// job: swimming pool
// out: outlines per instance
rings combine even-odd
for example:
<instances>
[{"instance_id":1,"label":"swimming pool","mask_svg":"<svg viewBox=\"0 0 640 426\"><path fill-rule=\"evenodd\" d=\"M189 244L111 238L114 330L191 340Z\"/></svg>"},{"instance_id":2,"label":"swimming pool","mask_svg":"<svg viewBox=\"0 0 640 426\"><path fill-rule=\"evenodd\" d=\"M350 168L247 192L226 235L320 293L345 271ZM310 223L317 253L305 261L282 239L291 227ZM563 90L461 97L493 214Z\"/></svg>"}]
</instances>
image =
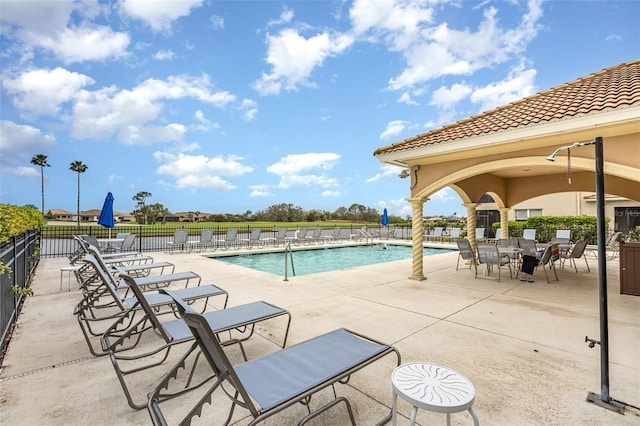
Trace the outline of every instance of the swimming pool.
<instances>
[{"instance_id":1,"label":"swimming pool","mask_svg":"<svg viewBox=\"0 0 640 426\"><path fill-rule=\"evenodd\" d=\"M340 247L302 250L293 251L292 256L288 257L288 273L291 277L329 271L357 267L412 258L412 250L411 246L395 245L386 245L386 250L381 243L376 245ZM280 275L284 275L284 256L283 252L246 254L211 258L225 262L261 271ZM423 248L423 255L427 256L455 251L447 248Z\"/></svg>"}]
</instances>

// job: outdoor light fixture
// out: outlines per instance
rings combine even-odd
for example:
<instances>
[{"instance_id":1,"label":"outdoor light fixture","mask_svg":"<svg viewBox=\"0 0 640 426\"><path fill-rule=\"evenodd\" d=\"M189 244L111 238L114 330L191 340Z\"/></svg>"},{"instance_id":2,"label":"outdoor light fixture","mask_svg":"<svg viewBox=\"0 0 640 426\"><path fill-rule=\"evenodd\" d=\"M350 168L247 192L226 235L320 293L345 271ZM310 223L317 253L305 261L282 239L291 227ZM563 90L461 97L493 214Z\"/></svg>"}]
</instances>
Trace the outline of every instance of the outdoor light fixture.
<instances>
[{"instance_id":1,"label":"outdoor light fixture","mask_svg":"<svg viewBox=\"0 0 640 426\"><path fill-rule=\"evenodd\" d=\"M399 177L402 179L403 179L407 178L410 174L409 170L408 169L404 169L399 173Z\"/></svg>"},{"instance_id":2,"label":"outdoor light fixture","mask_svg":"<svg viewBox=\"0 0 640 426\"><path fill-rule=\"evenodd\" d=\"M600 342L585 336L585 341L589 343L589 347L593 348L596 344L600 344L601 370L601 395L592 392L588 392L587 401L608 409L623 414L627 404L617 401L610 397L609 390L609 360L608 337L608 316L606 262L605 230L604 182L603 137L596 137L594 141L584 143L576 142L571 145L560 147L545 159L554 161L557 154L564 150L568 150L568 168L569 184L571 183L570 166L570 149L590 145L595 145L596 202L598 255L599 291L600 331Z\"/></svg>"}]
</instances>

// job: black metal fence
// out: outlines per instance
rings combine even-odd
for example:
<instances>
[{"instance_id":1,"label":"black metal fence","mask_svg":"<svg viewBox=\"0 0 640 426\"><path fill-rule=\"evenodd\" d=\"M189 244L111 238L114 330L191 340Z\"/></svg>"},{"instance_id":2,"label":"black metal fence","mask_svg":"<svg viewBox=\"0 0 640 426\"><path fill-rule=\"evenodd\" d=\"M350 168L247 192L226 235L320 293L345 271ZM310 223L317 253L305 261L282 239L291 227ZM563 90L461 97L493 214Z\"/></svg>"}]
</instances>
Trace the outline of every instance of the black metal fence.
<instances>
[{"instance_id":1,"label":"black metal fence","mask_svg":"<svg viewBox=\"0 0 640 426\"><path fill-rule=\"evenodd\" d=\"M120 233L134 233L136 237L134 251L147 252L162 251L173 238L175 229L174 227L140 225L118 226L109 233L109 229L96 225L75 227L77 226L47 226L42 230L41 257L56 257L69 256L75 252L79 247L73 236L77 234L92 235L99 239L106 238L114 238ZM194 226L182 225L181 229L188 229L190 239L197 240L201 234L203 228L213 229L214 239L222 239L229 228L237 228L239 235L250 234L251 230L259 226L235 226L230 223L225 225L207 226L200 225ZM376 237L384 233L385 229L392 233L393 238L404 239L411 239L411 229L407 227L390 227L374 226L367 226L367 231ZM267 228L261 227L263 238L276 237L279 227ZM341 228L344 235L348 236L357 232L363 227L359 226L347 226ZM293 232L299 227L293 226L288 226L289 232ZM333 227L324 227L324 232L330 233ZM311 230L315 227L306 227Z\"/></svg>"},{"instance_id":2,"label":"black metal fence","mask_svg":"<svg viewBox=\"0 0 640 426\"><path fill-rule=\"evenodd\" d=\"M19 306L25 296L18 291L14 293L13 288L22 289L26 288L39 260L38 245L40 234L40 230L31 230L0 244L0 259L7 269L0 273L0 329L2 333L2 337L0 349L3 349L13 324L15 322Z\"/></svg>"}]
</instances>

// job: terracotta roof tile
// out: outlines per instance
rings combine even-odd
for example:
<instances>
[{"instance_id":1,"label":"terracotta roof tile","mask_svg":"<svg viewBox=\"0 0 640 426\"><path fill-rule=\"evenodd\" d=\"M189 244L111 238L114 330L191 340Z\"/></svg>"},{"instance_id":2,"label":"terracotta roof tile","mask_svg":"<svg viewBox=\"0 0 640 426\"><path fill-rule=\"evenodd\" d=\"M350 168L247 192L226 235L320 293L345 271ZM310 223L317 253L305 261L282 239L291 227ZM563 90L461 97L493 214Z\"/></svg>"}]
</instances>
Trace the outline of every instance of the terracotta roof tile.
<instances>
[{"instance_id":1,"label":"terracotta roof tile","mask_svg":"<svg viewBox=\"0 0 640 426\"><path fill-rule=\"evenodd\" d=\"M605 69L590 75L509 104L459 121L417 136L377 149L373 155L385 154L418 148L430 145L497 132L502 130L513 129L529 125L571 118L577 116L640 104L640 60Z\"/></svg>"}]
</instances>

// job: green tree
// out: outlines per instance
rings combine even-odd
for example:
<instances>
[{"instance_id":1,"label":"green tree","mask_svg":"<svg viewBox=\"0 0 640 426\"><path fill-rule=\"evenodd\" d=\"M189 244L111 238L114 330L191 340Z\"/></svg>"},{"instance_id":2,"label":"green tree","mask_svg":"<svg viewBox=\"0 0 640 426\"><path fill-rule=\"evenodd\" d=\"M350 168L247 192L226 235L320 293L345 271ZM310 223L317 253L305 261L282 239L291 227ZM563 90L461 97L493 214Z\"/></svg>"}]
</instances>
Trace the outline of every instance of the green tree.
<instances>
[{"instance_id":1,"label":"green tree","mask_svg":"<svg viewBox=\"0 0 640 426\"><path fill-rule=\"evenodd\" d=\"M44 196L44 167L50 167L47 161L47 156L43 154L38 154L33 156L30 163L39 166L41 169L41 212L44 217L45 194Z\"/></svg>"},{"instance_id":2,"label":"green tree","mask_svg":"<svg viewBox=\"0 0 640 426\"><path fill-rule=\"evenodd\" d=\"M79 229L80 223L80 174L85 172L88 168L88 166L84 164L80 161L75 161L70 164L70 170L77 172L77 226Z\"/></svg>"},{"instance_id":3,"label":"green tree","mask_svg":"<svg viewBox=\"0 0 640 426\"><path fill-rule=\"evenodd\" d=\"M152 196L151 192L141 191L131 198L138 203L136 205L136 210L132 213L136 217L136 221L140 224L147 224L148 217L149 213L148 209L146 207L146 199Z\"/></svg>"}]
</instances>

